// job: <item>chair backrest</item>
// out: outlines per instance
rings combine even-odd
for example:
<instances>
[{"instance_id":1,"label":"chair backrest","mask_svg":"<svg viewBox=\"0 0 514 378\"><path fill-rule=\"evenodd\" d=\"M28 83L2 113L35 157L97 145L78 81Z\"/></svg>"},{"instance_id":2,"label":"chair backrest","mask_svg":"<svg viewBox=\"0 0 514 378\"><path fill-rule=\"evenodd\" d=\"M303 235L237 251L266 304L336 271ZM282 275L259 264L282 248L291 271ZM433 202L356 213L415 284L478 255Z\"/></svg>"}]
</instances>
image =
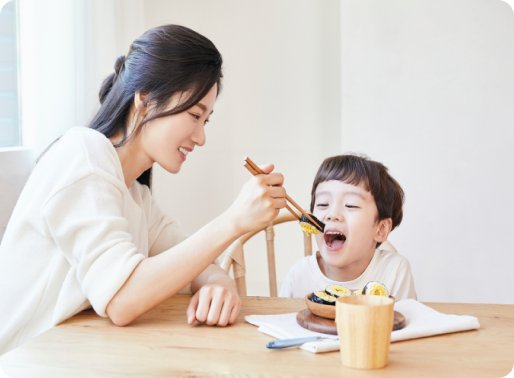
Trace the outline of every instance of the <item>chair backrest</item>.
<instances>
[{"instance_id":1,"label":"chair backrest","mask_svg":"<svg viewBox=\"0 0 514 378\"><path fill-rule=\"evenodd\" d=\"M298 222L298 219L288 212L282 211L274 221L264 228L244 235L233 243L227 250L220 266L228 273L232 265L234 276L239 296L247 296L243 245L251 238L262 231L265 232L267 255L270 290L270 297L277 297L277 284L275 262L274 235L275 237L274 226L279 224L292 221ZM312 236L302 232L304 241L304 248L305 256L312 255Z\"/></svg>"},{"instance_id":2,"label":"chair backrest","mask_svg":"<svg viewBox=\"0 0 514 378\"><path fill-rule=\"evenodd\" d=\"M278 297L275 262L274 233L274 226L283 223L293 221L298 222L297 218L288 212L282 211L274 221L264 228L244 235L233 243L226 251L221 266L228 274L232 266L238 293L241 297L247 295L245 272L244 252L243 245L251 238L262 231L265 231L270 291L270 297ZM312 236L302 232L304 241L304 250L305 256L312 255ZM380 244L379 249L394 252L398 252L395 248L388 240Z\"/></svg>"}]
</instances>

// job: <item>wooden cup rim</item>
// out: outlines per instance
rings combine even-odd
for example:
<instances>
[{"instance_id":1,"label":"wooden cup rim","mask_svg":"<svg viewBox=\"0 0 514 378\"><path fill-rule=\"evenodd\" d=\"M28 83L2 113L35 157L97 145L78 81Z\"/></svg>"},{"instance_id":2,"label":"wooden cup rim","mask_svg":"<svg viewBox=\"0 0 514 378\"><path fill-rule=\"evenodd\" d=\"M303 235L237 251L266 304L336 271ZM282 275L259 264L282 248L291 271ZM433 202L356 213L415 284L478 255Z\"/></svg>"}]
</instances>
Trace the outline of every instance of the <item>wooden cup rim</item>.
<instances>
[{"instance_id":1,"label":"wooden cup rim","mask_svg":"<svg viewBox=\"0 0 514 378\"><path fill-rule=\"evenodd\" d=\"M394 304L395 300L394 297L390 296L389 297L370 295L360 295L358 296L350 296L340 297L336 299L336 306L338 302L345 305L360 306L382 306L387 305ZM359 302L369 302L367 303L357 303Z\"/></svg>"}]
</instances>

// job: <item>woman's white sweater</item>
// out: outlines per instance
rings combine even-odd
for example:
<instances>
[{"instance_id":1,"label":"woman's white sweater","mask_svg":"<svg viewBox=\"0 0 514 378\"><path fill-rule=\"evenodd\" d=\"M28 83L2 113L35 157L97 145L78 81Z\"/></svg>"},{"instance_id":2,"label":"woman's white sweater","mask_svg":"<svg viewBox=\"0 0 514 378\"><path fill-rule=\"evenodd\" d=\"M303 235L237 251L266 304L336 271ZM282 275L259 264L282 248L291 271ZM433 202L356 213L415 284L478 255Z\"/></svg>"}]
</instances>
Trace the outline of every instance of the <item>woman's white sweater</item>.
<instances>
[{"instance_id":1,"label":"woman's white sweater","mask_svg":"<svg viewBox=\"0 0 514 378\"><path fill-rule=\"evenodd\" d=\"M127 189L118 155L111 143L104 135L92 129L76 127L69 130L42 158L36 166L22 192L11 217L0 246L0 355L47 330L90 306L101 316L106 316L106 306L121 287L141 260L160 253L183 241L187 236L180 228L178 223L163 213L153 199L147 186L136 183Z\"/></svg>"}]
</instances>

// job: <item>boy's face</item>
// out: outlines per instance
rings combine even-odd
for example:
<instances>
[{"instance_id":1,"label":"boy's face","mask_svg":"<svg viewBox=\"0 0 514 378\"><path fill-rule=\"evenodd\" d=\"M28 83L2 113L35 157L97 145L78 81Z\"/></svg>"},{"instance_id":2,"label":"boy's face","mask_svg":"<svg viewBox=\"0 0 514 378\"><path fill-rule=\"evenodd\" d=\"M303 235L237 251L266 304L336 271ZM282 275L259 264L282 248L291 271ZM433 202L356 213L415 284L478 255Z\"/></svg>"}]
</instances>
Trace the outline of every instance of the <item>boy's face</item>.
<instances>
[{"instance_id":1,"label":"boy's face","mask_svg":"<svg viewBox=\"0 0 514 378\"><path fill-rule=\"evenodd\" d=\"M383 237L383 222L378 222L378 211L373 196L361 186L356 186L339 181L331 180L319 184L316 189L314 210L313 214L325 224L325 232L315 236L322 258L328 265L338 268L349 268L353 265L357 268L364 263L368 264L374 252L377 241L386 241Z\"/></svg>"}]
</instances>

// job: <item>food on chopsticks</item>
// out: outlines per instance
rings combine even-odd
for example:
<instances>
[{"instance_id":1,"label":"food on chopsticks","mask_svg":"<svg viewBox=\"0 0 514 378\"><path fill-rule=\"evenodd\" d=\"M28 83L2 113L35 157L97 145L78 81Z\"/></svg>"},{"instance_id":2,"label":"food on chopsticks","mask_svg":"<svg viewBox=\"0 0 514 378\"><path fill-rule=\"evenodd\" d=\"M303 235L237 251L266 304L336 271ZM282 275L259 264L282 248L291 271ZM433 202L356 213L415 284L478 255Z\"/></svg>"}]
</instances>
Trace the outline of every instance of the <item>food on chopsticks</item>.
<instances>
[{"instance_id":1,"label":"food on chopsticks","mask_svg":"<svg viewBox=\"0 0 514 378\"><path fill-rule=\"evenodd\" d=\"M389 293L386 287L382 283L374 281L370 281L365 286L362 291L363 295L375 295L380 296L389 297Z\"/></svg>"},{"instance_id":2,"label":"food on chopsticks","mask_svg":"<svg viewBox=\"0 0 514 378\"><path fill-rule=\"evenodd\" d=\"M324 291L314 291L309 298L312 302L320 304L331 305L335 305L336 299L337 298L333 296L328 294Z\"/></svg>"},{"instance_id":3,"label":"food on chopsticks","mask_svg":"<svg viewBox=\"0 0 514 378\"><path fill-rule=\"evenodd\" d=\"M345 287L344 286L334 285L330 285L325 288L325 292L328 294L333 296L337 298L352 295L351 291Z\"/></svg>"},{"instance_id":4,"label":"food on chopsticks","mask_svg":"<svg viewBox=\"0 0 514 378\"><path fill-rule=\"evenodd\" d=\"M310 234L316 235L321 233L324 232L324 223L322 222L313 215L312 214L308 214L310 218L310 219L309 220L306 215L302 214L300 218L300 225L302 229L305 233ZM314 223L310 220L311 218L315 223Z\"/></svg>"}]
</instances>

